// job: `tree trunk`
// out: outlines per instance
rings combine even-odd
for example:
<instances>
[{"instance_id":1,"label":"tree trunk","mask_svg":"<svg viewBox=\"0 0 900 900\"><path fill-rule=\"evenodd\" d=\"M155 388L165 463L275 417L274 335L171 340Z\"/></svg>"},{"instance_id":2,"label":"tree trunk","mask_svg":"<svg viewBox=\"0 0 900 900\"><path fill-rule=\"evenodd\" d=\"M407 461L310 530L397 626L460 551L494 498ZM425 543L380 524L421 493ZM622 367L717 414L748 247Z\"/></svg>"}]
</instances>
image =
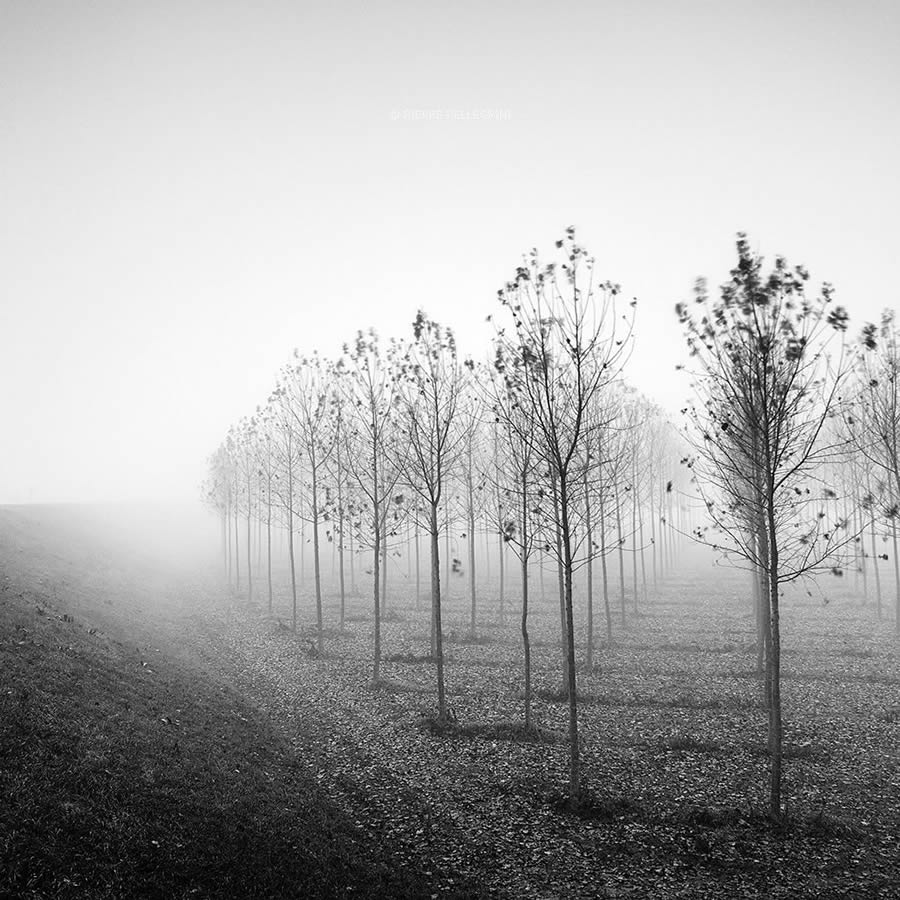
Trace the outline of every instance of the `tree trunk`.
<instances>
[{"instance_id":1,"label":"tree trunk","mask_svg":"<svg viewBox=\"0 0 900 900\"><path fill-rule=\"evenodd\" d=\"M230 500L226 507L227 537L227 580L230 589L231 586L233 563L233 555L231 545L231 511Z\"/></svg>"},{"instance_id":2,"label":"tree trunk","mask_svg":"<svg viewBox=\"0 0 900 900\"><path fill-rule=\"evenodd\" d=\"M573 571L571 528L569 517L569 502L566 475L561 473L559 488L562 539L564 563L567 667L567 684L569 707L569 741L570 745L569 798L574 805L580 795L580 757L579 753L574 628L573 595L572 575Z\"/></svg>"},{"instance_id":3,"label":"tree trunk","mask_svg":"<svg viewBox=\"0 0 900 900\"><path fill-rule=\"evenodd\" d=\"M314 564L314 574L317 622L317 649L320 656L324 652L323 617L320 563L319 528L318 489L318 464L313 460L311 473L312 479L312 512Z\"/></svg>"},{"instance_id":4,"label":"tree trunk","mask_svg":"<svg viewBox=\"0 0 900 900\"><path fill-rule=\"evenodd\" d=\"M288 550L290 566L292 599L292 631L296 634L297 626L297 586L294 541L293 518L293 485L294 481L293 474L292 445L289 437L288 442L288 463L287 467L288 479Z\"/></svg>"},{"instance_id":5,"label":"tree trunk","mask_svg":"<svg viewBox=\"0 0 900 900\"><path fill-rule=\"evenodd\" d=\"M355 570L356 566L356 557L354 543L354 531L352 526L349 531L350 581L350 591L352 595L356 595L356 574Z\"/></svg>"},{"instance_id":6,"label":"tree trunk","mask_svg":"<svg viewBox=\"0 0 900 900\"><path fill-rule=\"evenodd\" d=\"M306 543L305 538L305 520L304 495L301 489L298 506L299 506L298 515L300 523L300 584L305 586L305 560L306 554L305 547Z\"/></svg>"},{"instance_id":7,"label":"tree trunk","mask_svg":"<svg viewBox=\"0 0 900 900\"><path fill-rule=\"evenodd\" d=\"M388 536L387 527L387 515L385 515L385 520L384 531L381 549L381 603L382 617L387 613L387 579L388 557L388 551L387 540Z\"/></svg>"},{"instance_id":8,"label":"tree trunk","mask_svg":"<svg viewBox=\"0 0 900 900\"><path fill-rule=\"evenodd\" d=\"M235 588L236 594L240 594L240 563L239 540L239 505L237 502L234 509L234 523L235 559L235 565L236 575Z\"/></svg>"},{"instance_id":9,"label":"tree trunk","mask_svg":"<svg viewBox=\"0 0 900 900\"><path fill-rule=\"evenodd\" d=\"M632 477L632 489L631 493L632 509L631 523L632 533L631 541L632 549L633 593L633 610L636 617L639 611L638 596L638 553L637 542L638 534L637 519L638 513L637 468L637 455L635 450L633 454Z\"/></svg>"},{"instance_id":10,"label":"tree trunk","mask_svg":"<svg viewBox=\"0 0 900 900\"><path fill-rule=\"evenodd\" d=\"M344 515L343 506L339 488L338 511L338 557L339 579L340 603L340 632L343 633L345 629L346 601L345 573L344 550Z\"/></svg>"},{"instance_id":11,"label":"tree trunk","mask_svg":"<svg viewBox=\"0 0 900 900\"><path fill-rule=\"evenodd\" d=\"M253 596L252 591L251 552L252 554L251 539L251 513L250 490L250 481L248 476L247 486L248 492L248 499L246 525L247 543L247 569L248 591L248 603L252 603Z\"/></svg>"},{"instance_id":12,"label":"tree trunk","mask_svg":"<svg viewBox=\"0 0 900 900\"><path fill-rule=\"evenodd\" d=\"M600 543L600 551L603 597L607 632L607 646L611 647L613 643L612 618L609 591L609 585L606 538L606 520L605 515L604 488L601 483L599 495Z\"/></svg>"},{"instance_id":13,"label":"tree trunk","mask_svg":"<svg viewBox=\"0 0 900 900\"><path fill-rule=\"evenodd\" d=\"M538 554L539 577L541 600L542 606L546 601L545 578L545 562L546 554L542 547Z\"/></svg>"},{"instance_id":14,"label":"tree trunk","mask_svg":"<svg viewBox=\"0 0 900 900\"><path fill-rule=\"evenodd\" d=\"M652 467L648 477L649 495L650 535L652 550L652 574L654 591L658 591L657 538L654 501L655 487L654 473Z\"/></svg>"},{"instance_id":15,"label":"tree trunk","mask_svg":"<svg viewBox=\"0 0 900 900\"><path fill-rule=\"evenodd\" d=\"M372 443L371 450L372 476L372 510L374 530L373 573L374 640L373 684L377 685L380 680L381 648L381 602L379 594L380 576L379 568L381 555L381 543L383 526L381 509L382 499L380 494L378 441L374 436L377 432L374 409L371 424Z\"/></svg>"},{"instance_id":16,"label":"tree trunk","mask_svg":"<svg viewBox=\"0 0 900 900\"><path fill-rule=\"evenodd\" d=\"M439 721L444 722L447 718L447 714L444 679L444 667L442 637L439 539L438 502L431 502L430 508L431 566L432 600L433 610L435 646L434 651L437 675L438 707L438 715Z\"/></svg>"},{"instance_id":17,"label":"tree trunk","mask_svg":"<svg viewBox=\"0 0 900 900\"><path fill-rule=\"evenodd\" d=\"M445 507L446 522L445 523L445 547L444 570L444 578L443 593L444 597L449 598L450 589L451 545L449 502Z\"/></svg>"},{"instance_id":18,"label":"tree trunk","mask_svg":"<svg viewBox=\"0 0 900 900\"><path fill-rule=\"evenodd\" d=\"M500 530L498 547L499 583L499 595L500 621L501 625L505 625L505 544L502 523L502 509L498 504L498 521L500 524Z\"/></svg>"},{"instance_id":19,"label":"tree trunk","mask_svg":"<svg viewBox=\"0 0 900 900\"><path fill-rule=\"evenodd\" d=\"M621 497L618 485L616 486L615 507L618 544L619 573L620 589L620 601L621 623L624 628L626 621L626 604L625 585L624 552L623 546L624 542L624 537L622 531L621 506Z\"/></svg>"},{"instance_id":20,"label":"tree trunk","mask_svg":"<svg viewBox=\"0 0 900 900\"><path fill-rule=\"evenodd\" d=\"M417 513L414 512L415 522L414 521L415 561L415 607L418 612L420 606L421 585L420 564L420 547L419 522Z\"/></svg>"},{"instance_id":21,"label":"tree trunk","mask_svg":"<svg viewBox=\"0 0 900 900\"><path fill-rule=\"evenodd\" d=\"M380 506L376 491L376 497L373 502L373 519L375 527L373 562L373 596L374 618L374 650L373 673L373 684L378 684L380 680L381 646L381 604L380 595L381 537Z\"/></svg>"},{"instance_id":22,"label":"tree trunk","mask_svg":"<svg viewBox=\"0 0 900 900\"><path fill-rule=\"evenodd\" d=\"M262 567L262 541L263 525L261 516L259 514L259 504L258 502L257 511L258 515L256 532L257 536L257 571L260 571Z\"/></svg>"},{"instance_id":23,"label":"tree trunk","mask_svg":"<svg viewBox=\"0 0 900 900\"><path fill-rule=\"evenodd\" d=\"M669 546L666 531L666 497L661 481L659 487L659 503L657 506L656 513L659 518L659 578L665 578L667 569L667 558Z\"/></svg>"},{"instance_id":24,"label":"tree trunk","mask_svg":"<svg viewBox=\"0 0 900 900\"><path fill-rule=\"evenodd\" d=\"M271 492L271 474L268 479L267 496L267 519L266 524L267 546L267 573L268 595L268 612L271 617L273 610L272 562L272 545L271 522L272 517L271 513L272 509Z\"/></svg>"},{"instance_id":25,"label":"tree trunk","mask_svg":"<svg viewBox=\"0 0 900 900\"><path fill-rule=\"evenodd\" d=\"M898 553L897 519L895 515L892 520L893 557L894 561L895 581L895 629L898 635L900 635L900 559Z\"/></svg>"},{"instance_id":26,"label":"tree trunk","mask_svg":"<svg viewBox=\"0 0 900 900\"><path fill-rule=\"evenodd\" d=\"M769 707L770 803L769 813L773 821L782 822L782 773L783 751L783 728L780 686L780 619L779 596L779 560L775 521L776 511L772 489L770 485L767 512L769 564L769 578L770 644L768 657L770 702Z\"/></svg>"},{"instance_id":27,"label":"tree trunk","mask_svg":"<svg viewBox=\"0 0 900 900\"><path fill-rule=\"evenodd\" d=\"M490 529L489 522L485 515L485 526L483 530L484 536L484 578L486 583L490 585L491 577L490 535Z\"/></svg>"},{"instance_id":28,"label":"tree trunk","mask_svg":"<svg viewBox=\"0 0 900 900\"><path fill-rule=\"evenodd\" d=\"M638 539L640 558L641 581L642 593L642 603L646 606L648 598L647 581L646 560L644 534L644 519L642 506L638 505Z\"/></svg>"},{"instance_id":29,"label":"tree trunk","mask_svg":"<svg viewBox=\"0 0 900 900\"><path fill-rule=\"evenodd\" d=\"M523 641L525 724L526 729L530 729L532 722L531 650L528 628L528 603L529 599L528 590L529 586L528 565L529 556L528 545L529 538L528 531L528 510L527 473L523 473L522 480L522 503L520 528L522 541L521 555L522 601L521 632Z\"/></svg>"},{"instance_id":30,"label":"tree trunk","mask_svg":"<svg viewBox=\"0 0 900 900\"><path fill-rule=\"evenodd\" d=\"M872 551L873 569L876 591L876 610L878 619L882 619L882 594L880 573L876 535L874 509L872 515L870 522L870 534Z\"/></svg>"},{"instance_id":31,"label":"tree trunk","mask_svg":"<svg viewBox=\"0 0 900 900\"><path fill-rule=\"evenodd\" d=\"M341 455L341 439L343 435L339 434L336 444L337 492L337 506L338 518L336 539L337 543L340 602L340 633L344 634L345 626L346 600L344 554L344 526L345 514L343 498L343 475Z\"/></svg>"},{"instance_id":32,"label":"tree trunk","mask_svg":"<svg viewBox=\"0 0 900 900\"><path fill-rule=\"evenodd\" d=\"M227 577L228 571L228 554L227 531L227 507L223 506L221 512L221 545L223 572Z\"/></svg>"},{"instance_id":33,"label":"tree trunk","mask_svg":"<svg viewBox=\"0 0 900 900\"><path fill-rule=\"evenodd\" d=\"M866 491L868 496L872 501L870 516L870 536L872 553L873 567L876 591L876 607L877 615L880 621L882 614L882 594L878 552L876 536L876 507L871 489L871 478L868 470L866 470Z\"/></svg>"},{"instance_id":34,"label":"tree trunk","mask_svg":"<svg viewBox=\"0 0 900 900\"><path fill-rule=\"evenodd\" d=\"M762 587L763 572L755 565L751 572L752 597L756 629L756 669L757 677L762 678L764 673L765 661L765 643L766 619L763 614L763 601L767 594L763 592Z\"/></svg>"},{"instance_id":35,"label":"tree trunk","mask_svg":"<svg viewBox=\"0 0 900 900\"><path fill-rule=\"evenodd\" d=\"M585 469L583 480L583 486L585 497L585 521L587 550L588 554L586 564L587 624L586 663L589 672L593 670L594 633L593 612L593 564L594 552L590 497L587 470Z\"/></svg>"},{"instance_id":36,"label":"tree trunk","mask_svg":"<svg viewBox=\"0 0 900 900\"><path fill-rule=\"evenodd\" d=\"M554 505L554 523L558 590L560 621L560 644L562 660L562 685L561 692L563 696L567 695L569 683L568 671L569 667L569 658L567 641L565 586L565 568L563 554L562 526L560 512L560 488L558 475L555 471L552 476L553 501Z\"/></svg>"},{"instance_id":37,"label":"tree trunk","mask_svg":"<svg viewBox=\"0 0 900 900\"><path fill-rule=\"evenodd\" d=\"M470 449L468 464L467 485L469 572L470 602L471 606L470 615L470 634L473 639L476 634L476 619L477 615L475 554L476 550L475 525L474 490L472 475L472 461Z\"/></svg>"}]
</instances>

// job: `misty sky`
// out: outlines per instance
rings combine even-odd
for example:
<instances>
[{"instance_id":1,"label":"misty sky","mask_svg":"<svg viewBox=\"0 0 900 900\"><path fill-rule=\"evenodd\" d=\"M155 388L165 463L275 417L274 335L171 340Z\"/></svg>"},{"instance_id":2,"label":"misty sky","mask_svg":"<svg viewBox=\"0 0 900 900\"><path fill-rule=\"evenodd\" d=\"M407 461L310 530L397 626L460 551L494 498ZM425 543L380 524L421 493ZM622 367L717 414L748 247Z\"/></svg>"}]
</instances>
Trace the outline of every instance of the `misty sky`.
<instances>
[{"instance_id":1,"label":"misty sky","mask_svg":"<svg viewBox=\"0 0 900 900\"><path fill-rule=\"evenodd\" d=\"M293 347L333 354L361 326L405 336L418 305L457 329L464 352L484 353L496 294L530 246L548 248L570 223L597 258L600 273L640 300L630 380L675 411L687 393L673 372L684 345L672 309L702 273L718 284L728 276L736 230L747 230L759 251L808 265L814 281L831 280L857 326L897 300L900 190L900 2L698 2L498 3L108 2L0 0L0 502L196 497L206 459L231 423L263 402Z\"/></svg>"}]
</instances>

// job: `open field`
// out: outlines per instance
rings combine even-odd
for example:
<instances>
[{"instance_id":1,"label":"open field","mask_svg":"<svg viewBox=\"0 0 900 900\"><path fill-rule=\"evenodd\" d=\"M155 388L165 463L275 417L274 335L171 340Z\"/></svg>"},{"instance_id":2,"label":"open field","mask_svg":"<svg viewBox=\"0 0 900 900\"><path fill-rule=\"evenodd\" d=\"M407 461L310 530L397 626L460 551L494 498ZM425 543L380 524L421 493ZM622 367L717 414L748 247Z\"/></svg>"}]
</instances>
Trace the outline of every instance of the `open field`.
<instances>
[{"instance_id":1,"label":"open field","mask_svg":"<svg viewBox=\"0 0 900 900\"><path fill-rule=\"evenodd\" d=\"M428 662L428 614L398 582L391 586L382 685L370 686L371 612L368 600L351 598L345 632L338 632L335 597L328 597L325 658L309 653L315 612L305 585L300 634L291 633L283 583L271 617L261 605L230 595L210 561L163 563L151 552L137 553L107 519L86 525L79 511L48 507L0 509L0 797L0 891L17 896L142 896L887 897L900 895L900 671L893 628L846 595L788 597L784 615L787 825L777 831L760 817L766 801L765 714L754 666L753 625L742 579L722 569L685 570L661 583L640 615L615 624L613 647L601 646L594 672L579 671L585 777L597 803L580 817L560 812L554 804L566 781L565 707L559 698L558 608L538 602L533 617L535 711L544 739L521 740L522 678L517 617L500 623L494 590L485 589L477 641L468 637L468 607L461 578L444 612L449 701L460 727L437 735L422 725L433 709L433 668Z\"/></svg>"}]
</instances>

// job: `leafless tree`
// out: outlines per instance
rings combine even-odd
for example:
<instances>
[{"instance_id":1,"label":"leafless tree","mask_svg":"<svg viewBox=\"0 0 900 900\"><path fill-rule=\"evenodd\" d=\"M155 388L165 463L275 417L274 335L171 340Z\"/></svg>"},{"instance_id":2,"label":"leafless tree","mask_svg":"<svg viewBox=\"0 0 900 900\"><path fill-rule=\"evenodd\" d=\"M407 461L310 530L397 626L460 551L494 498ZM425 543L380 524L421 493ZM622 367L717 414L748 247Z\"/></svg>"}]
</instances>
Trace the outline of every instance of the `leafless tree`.
<instances>
[{"instance_id":1,"label":"leafless tree","mask_svg":"<svg viewBox=\"0 0 900 900\"><path fill-rule=\"evenodd\" d=\"M598 396L618 379L630 342L631 324L617 313L618 285L596 279L593 260L576 239L571 227L556 245L562 256L560 263L543 264L534 250L498 296L512 323L510 328L499 331L506 366L521 370L522 397L538 438L537 451L541 464L547 468L556 497L552 505L552 519L559 529L559 560L562 569L566 648L566 670L569 711L569 798L574 804L580 796L580 781L573 600L573 574L576 564L575 520L583 488L583 467L589 463L593 437L589 413Z\"/></svg>"},{"instance_id":2,"label":"leafless tree","mask_svg":"<svg viewBox=\"0 0 900 900\"><path fill-rule=\"evenodd\" d=\"M829 521L822 504L830 489L821 482L821 464L833 456L836 448L823 439L823 428L836 409L838 388L845 376L841 355L833 366L826 355L828 332L846 330L847 316L842 308L832 306L832 291L827 284L816 298L806 295L807 270L790 267L778 257L770 274L764 274L762 257L752 252L745 235L737 236L738 262L716 300L709 300L703 281L698 282L694 304L678 303L677 312L693 359L697 402L692 408L696 482L714 529L715 541L701 528L698 535L763 574L768 613L767 679L770 768L770 817L782 819L782 710L780 688L780 597L784 584L832 568L842 545L842 521Z\"/></svg>"},{"instance_id":3,"label":"leafless tree","mask_svg":"<svg viewBox=\"0 0 900 900\"><path fill-rule=\"evenodd\" d=\"M395 359L395 375L401 410L400 427L406 438L406 450L398 459L404 480L424 504L431 544L431 587L438 699L438 720L447 720L441 612L440 556L439 540L440 534L439 512L450 476L459 462L463 444L459 420L459 410L464 383L463 364L459 359L454 334L419 310L413 324L413 339Z\"/></svg>"}]
</instances>

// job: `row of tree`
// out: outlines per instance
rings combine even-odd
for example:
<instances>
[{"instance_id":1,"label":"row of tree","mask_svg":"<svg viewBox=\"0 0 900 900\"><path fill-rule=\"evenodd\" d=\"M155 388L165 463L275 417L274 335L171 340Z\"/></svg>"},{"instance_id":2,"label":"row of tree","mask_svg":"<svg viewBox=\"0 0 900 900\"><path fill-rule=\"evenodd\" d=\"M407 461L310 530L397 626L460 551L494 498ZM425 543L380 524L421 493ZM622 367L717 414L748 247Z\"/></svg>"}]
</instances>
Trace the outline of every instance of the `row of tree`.
<instances>
[{"instance_id":1,"label":"row of tree","mask_svg":"<svg viewBox=\"0 0 900 900\"><path fill-rule=\"evenodd\" d=\"M272 528L283 527L288 542L293 628L297 611L296 536L311 543L318 651L323 652L322 541L335 543L343 624L346 564L363 555L372 562L373 679L380 679L387 556L403 544L418 560L420 534L427 539L438 720L447 720L441 598L451 564L448 539L454 523L466 543L472 632L477 624L476 536L479 531L496 536L502 610L507 550L519 561L526 727L532 727L529 624L530 575L551 559L558 580L562 687L569 709L569 791L573 802L580 795L575 608L576 583L581 588L587 619L585 661L594 665L595 583L600 583L608 640L613 640L610 563L618 557L620 610L625 615L625 554L630 551L634 602L647 596L648 566L654 581L685 523L673 528L673 514L683 514L683 497L700 493L713 528L696 527L696 537L743 561L752 569L760 653L769 718L772 817L781 816L780 596L785 583L837 568L850 557L866 572L863 530L886 520L895 533L900 481L897 465L896 342L891 318L864 333L852 392L846 353L828 356L827 334L847 330L847 314L832 305L830 288L814 299L805 294L806 272L779 259L768 276L742 236L738 240L738 264L715 302L699 284L695 304L677 307L696 367L691 453L658 409L629 389L623 378L633 339L635 301L623 302L619 285L597 278L594 262L569 229L556 246L558 260L545 264L533 250L498 295L491 363L482 365L460 356L453 332L419 311L408 339L382 342L375 331L360 332L335 361L298 356L282 370L267 403L232 429L211 461L206 496L222 515L226 560L240 583L240 530L244 531L247 594L253 596L251 557L253 525L266 532L269 604L272 600ZM838 476L853 489L837 494Z\"/></svg>"},{"instance_id":2,"label":"row of tree","mask_svg":"<svg viewBox=\"0 0 900 900\"><path fill-rule=\"evenodd\" d=\"M574 590L577 576L584 585L587 621L586 664L593 666L595 649L595 581L610 641L615 604L626 615L626 557L630 557L634 609L655 582L683 527L673 527L688 480L677 464L684 447L660 410L626 386L623 376L632 341L635 302L622 303L619 286L596 278L594 263L570 229L556 245L561 260L544 265L534 250L499 294L491 362L478 364L460 355L453 332L419 311L408 339L382 342L375 331L359 332L337 360L298 356L282 370L266 404L233 428L211 460L206 495L222 516L224 545L239 582L241 561L237 546L244 531L246 592L253 597L251 538L265 524L267 587L272 604L272 527L282 525L287 536L293 628L297 613L296 534L311 544L318 652L323 652L322 544L335 542L343 622L347 558L365 554L371 559L373 627L373 679L380 679L387 554L403 543L418 550L420 532L429 543L432 654L436 670L438 721L448 718L444 673L441 559L449 570L448 538L454 521L465 539L472 633L477 627L476 537L480 529L496 535L502 605L507 550L518 559L525 690L525 725L532 728L529 624L529 579L550 560L558 580L562 689L569 702L571 796L579 794L579 773ZM614 555L618 566L618 594L607 560Z\"/></svg>"}]
</instances>

